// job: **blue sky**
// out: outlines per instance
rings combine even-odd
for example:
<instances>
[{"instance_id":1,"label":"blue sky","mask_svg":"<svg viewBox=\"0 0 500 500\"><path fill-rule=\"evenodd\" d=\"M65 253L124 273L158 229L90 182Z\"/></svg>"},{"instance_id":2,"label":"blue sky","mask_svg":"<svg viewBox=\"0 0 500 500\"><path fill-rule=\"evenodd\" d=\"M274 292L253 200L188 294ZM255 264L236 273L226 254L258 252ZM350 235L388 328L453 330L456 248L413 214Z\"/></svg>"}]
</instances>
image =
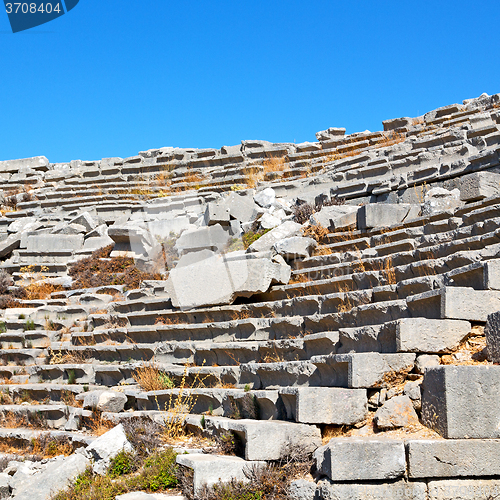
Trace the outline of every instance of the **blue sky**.
<instances>
[{"instance_id":1,"label":"blue sky","mask_svg":"<svg viewBox=\"0 0 500 500\"><path fill-rule=\"evenodd\" d=\"M381 120L403 116L417 116L435 108L480 95L500 92L499 38L500 5L497 1L355 1L254 1L82 0L71 12L45 25L12 35L6 14L0 11L0 147L0 160L45 155L52 162L131 156L142 150L167 146L203 148L237 144L243 139L263 139L275 142L315 141L315 132L332 126L347 127L347 133L382 129Z\"/></svg>"}]
</instances>

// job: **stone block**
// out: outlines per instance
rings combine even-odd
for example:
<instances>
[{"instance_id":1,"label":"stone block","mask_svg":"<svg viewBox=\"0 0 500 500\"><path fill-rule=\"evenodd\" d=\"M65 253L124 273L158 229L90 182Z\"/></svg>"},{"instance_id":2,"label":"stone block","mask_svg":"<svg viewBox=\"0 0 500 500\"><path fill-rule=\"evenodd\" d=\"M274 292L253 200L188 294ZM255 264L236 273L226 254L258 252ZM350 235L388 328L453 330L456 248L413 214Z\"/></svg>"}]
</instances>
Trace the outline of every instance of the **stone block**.
<instances>
[{"instance_id":1,"label":"stone block","mask_svg":"<svg viewBox=\"0 0 500 500\"><path fill-rule=\"evenodd\" d=\"M29 235L27 241L27 248L28 252L57 252L63 250L71 250L75 251L81 249L83 245L83 235L80 234L76 235L48 234L40 234L38 235Z\"/></svg>"},{"instance_id":2,"label":"stone block","mask_svg":"<svg viewBox=\"0 0 500 500\"><path fill-rule=\"evenodd\" d=\"M398 352L408 352L437 353L448 352L456 347L471 330L471 324L467 321L445 319L441 320L422 318L405 318L394 321L396 340L396 348Z\"/></svg>"},{"instance_id":3,"label":"stone block","mask_svg":"<svg viewBox=\"0 0 500 500\"><path fill-rule=\"evenodd\" d=\"M230 217L243 222L252 222L257 216L257 215L263 211L253 200L252 196L232 192L224 201L225 206L229 209Z\"/></svg>"},{"instance_id":4,"label":"stone block","mask_svg":"<svg viewBox=\"0 0 500 500\"><path fill-rule=\"evenodd\" d=\"M173 306L184 309L205 305L227 304L231 303L239 296L248 297L254 294L266 292L272 284L287 284L290 278L291 270L287 264L276 263L268 259L244 258L233 260L227 260L225 255L216 254L203 260L184 266L174 268L170 273L166 285L166 289L171 297Z\"/></svg>"},{"instance_id":5,"label":"stone block","mask_svg":"<svg viewBox=\"0 0 500 500\"><path fill-rule=\"evenodd\" d=\"M276 196L274 189L270 188L266 188L259 192L254 195L254 200L260 207L264 208L268 208L272 206L275 200Z\"/></svg>"},{"instance_id":6,"label":"stone block","mask_svg":"<svg viewBox=\"0 0 500 500\"><path fill-rule=\"evenodd\" d=\"M289 388L284 388L280 393L282 397L289 400L289 404L294 406L291 411L294 417L296 422L315 424L352 425L365 419L367 415L367 397L366 390L362 389L353 389L318 387L291 387Z\"/></svg>"},{"instance_id":7,"label":"stone block","mask_svg":"<svg viewBox=\"0 0 500 500\"><path fill-rule=\"evenodd\" d=\"M312 251L317 245L316 241L314 239L297 236L294 237L286 238L274 244L275 251L285 259L289 260L302 259L309 257Z\"/></svg>"},{"instance_id":8,"label":"stone block","mask_svg":"<svg viewBox=\"0 0 500 500\"><path fill-rule=\"evenodd\" d=\"M124 431L123 426L120 424L99 437L90 444L85 450L94 460L93 471L101 475L105 474L110 464L112 458L114 458L120 451L133 451L132 445L128 441Z\"/></svg>"},{"instance_id":9,"label":"stone block","mask_svg":"<svg viewBox=\"0 0 500 500\"><path fill-rule=\"evenodd\" d=\"M228 243L231 237L228 231L225 231L219 223L215 225L191 230L185 230L177 240L174 249L181 255L185 253L207 249L217 252L222 251Z\"/></svg>"},{"instance_id":10,"label":"stone block","mask_svg":"<svg viewBox=\"0 0 500 500\"><path fill-rule=\"evenodd\" d=\"M454 210L464 204L460 200L460 192L457 188L451 191L438 187L436 187L429 190L425 195L424 202L422 208L422 216L431 216L438 213L450 210Z\"/></svg>"},{"instance_id":11,"label":"stone block","mask_svg":"<svg viewBox=\"0 0 500 500\"><path fill-rule=\"evenodd\" d=\"M312 453L321 443L321 432L317 426L281 421L261 421L245 419L239 420L217 417L205 417L205 428L217 432L231 431L235 433L241 440L245 448L245 460L278 460L290 453L290 451L299 449L305 453Z\"/></svg>"},{"instance_id":12,"label":"stone block","mask_svg":"<svg viewBox=\"0 0 500 500\"><path fill-rule=\"evenodd\" d=\"M337 206L328 206L322 207L320 211L313 214L310 218L310 223L316 225L320 225L328 229L334 230L337 229L356 225L358 211L360 207L348 205L341 205Z\"/></svg>"},{"instance_id":13,"label":"stone block","mask_svg":"<svg viewBox=\"0 0 500 500\"><path fill-rule=\"evenodd\" d=\"M500 311L496 312L488 315L485 330L486 341L488 354L488 359L494 363L499 364L500 362Z\"/></svg>"},{"instance_id":14,"label":"stone block","mask_svg":"<svg viewBox=\"0 0 500 500\"><path fill-rule=\"evenodd\" d=\"M323 479L318 482L316 495L313 500L319 499L326 500L428 500L427 495L427 487L425 482L410 482L403 480L380 483L369 482L361 483L338 483Z\"/></svg>"},{"instance_id":15,"label":"stone block","mask_svg":"<svg viewBox=\"0 0 500 500\"><path fill-rule=\"evenodd\" d=\"M204 224L207 226L211 226L217 224L225 225L229 225L230 218L230 214L229 207L224 203L225 202L221 200L217 202L208 202L204 215Z\"/></svg>"},{"instance_id":16,"label":"stone block","mask_svg":"<svg viewBox=\"0 0 500 500\"><path fill-rule=\"evenodd\" d=\"M76 217L70 220L68 224L77 224L85 227L85 232L89 232L93 230L98 227L101 222L97 216L91 214L91 213L87 211L80 214Z\"/></svg>"},{"instance_id":17,"label":"stone block","mask_svg":"<svg viewBox=\"0 0 500 500\"><path fill-rule=\"evenodd\" d=\"M97 409L102 412L112 412L116 413L122 411L127 402L127 398L125 394L115 391L100 390L96 391L92 391L82 394L83 398L83 408Z\"/></svg>"},{"instance_id":18,"label":"stone block","mask_svg":"<svg viewBox=\"0 0 500 500\"><path fill-rule=\"evenodd\" d=\"M345 134L346 130L345 128L335 127L331 127L327 129L322 131L317 132L315 135L318 141L327 141L333 139L342 138Z\"/></svg>"},{"instance_id":19,"label":"stone block","mask_svg":"<svg viewBox=\"0 0 500 500\"><path fill-rule=\"evenodd\" d=\"M402 477L406 472L406 461L404 441L377 437L350 437L348 438L333 438L325 445L317 449L313 455L317 470L322 474L335 481L387 480Z\"/></svg>"},{"instance_id":20,"label":"stone block","mask_svg":"<svg viewBox=\"0 0 500 500\"><path fill-rule=\"evenodd\" d=\"M418 216L421 206L401 203L399 204L372 203L360 207L357 213L358 229L367 229L379 227L385 227L399 224L405 221Z\"/></svg>"},{"instance_id":21,"label":"stone block","mask_svg":"<svg viewBox=\"0 0 500 500\"><path fill-rule=\"evenodd\" d=\"M428 368L425 372L422 388L422 420L425 425L434 429L444 437L450 439L472 438L477 439L500 438L500 416L498 412L498 407L500 403L500 366L479 365L475 366L459 366L447 365Z\"/></svg>"},{"instance_id":22,"label":"stone block","mask_svg":"<svg viewBox=\"0 0 500 500\"><path fill-rule=\"evenodd\" d=\"M273 249L274 245L284 239L296 236L300 236L302 227L300 224L292 221L287 221L273 229L262 236L249 246L247 252L264 252Z\"/></svg>"},{"instance_id":23,"label":"stone block","mask_svg":"<svg viewBox=\"0 0 500 500\"><path fill-rule=\"evenodd\" d=\"M47 171L49 168L49 162L47 158L43 156L36 157L28 158L12 160L0 161L0 172L6 172L15 173L24 168L30 168L36 170Z\"/></svg>"},{"instance_id":24,"label":"stone block","mask_svg":"<svg viewBox=\"0 0 500 500\"><path fill-rule=\"evenodd\" d=\"M407 440L408 466L409 478L451 478L489 476L500 476L500 440L486 439L460 439L438 440Z\"/></svg>"},{"instance_id":25,"label":"stone block","mask_svg":"<svg viewBox=\"0 0 500 500\"><path fill-rule=\"evenodd\" d=\"M428 500L492 500L500 496L500 479L445 479L443 480L432 480L428 481Z\"/></svg>"},{"instance_id":26,"label":"stone block","mask_svg":"<svg viewBox=\"0 0 500 500\"><path fill-rule=\"evenodd\" d=\"M388 400L376 411L374 420L378 428L386 430L415 425L419 423L417 414L416 413L412 402L407 394L400 396L396 396Z\"/></svg>"},{"instance_id":27,"label":"stone block","mask_svg":"<svg viewBox=\"0 0 500 500\"><path fill-rule=\"evenodd\" d=\"M219 482L227 483L233 480L244 482L249 481L244 473L254 467L263 467L265 463L257 461L247 461L241 458L233 456L224 456L200 454L178 454L176 460L178 464L187 467L193 470L193 484L195 494L199 494L204 486L210 487Z\"/></svg>"},{"instance_id":28,"label":"stone block","mask_svg":"<svg viewBox=\"0 0 500 500\"><path fill-rule=\"evenodd\" d=\"M500 174L491 172L475 172L461 177L459 178L460 199L467 202L480 200L486 198L498 195L500 191Z\"/></svg>"}]
</instances>

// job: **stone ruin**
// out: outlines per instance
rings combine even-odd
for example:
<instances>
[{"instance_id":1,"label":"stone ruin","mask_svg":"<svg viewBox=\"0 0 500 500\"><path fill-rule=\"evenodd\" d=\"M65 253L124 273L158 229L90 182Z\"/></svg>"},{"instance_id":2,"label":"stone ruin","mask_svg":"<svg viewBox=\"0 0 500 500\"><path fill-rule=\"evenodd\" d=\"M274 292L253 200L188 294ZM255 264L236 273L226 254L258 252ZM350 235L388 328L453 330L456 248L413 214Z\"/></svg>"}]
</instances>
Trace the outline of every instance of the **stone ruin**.
<instances>
[{"instance_id":1,"label":"stone ruin","mask_svg":"<svg viewBox=\"0 0 500 500\"><path fill-rule=\"evenodd\" d=\"M0 162L2 216L0 220L0 255L5 285L0 340L0 390L13 400L0 406L0 417L39 415L47 429L0 427L0 441L29 442L36 433L57 433L92 450L94 460L99 445L84 423L94 410L114 425L117 443L123 438L118 424L133 418L163 421L169 400L179 394L180 388L145 391L133 376L142 367L154 368L176 384L191 383L195 403L181 421L188 430L212 437L230 431L243 442L242 457L188 453L178 455L177 462L194 470L194 490L221 480L244 479L245 467L279 459L295 448L314 454L314 475L291 484L290 498L301 500L338 499L486 500L500 496L500 320L500 93L439 108L417 118L399 118L383 122L384 131L345 135L345 129L333 128L317 133L317 142L275 144L256 140L218 149L160 148L130 157L52 164L44 157ZM12 465L0 477L0 494L18 499L44 497L52 476L72 478L92 459L76 453L39 471ZM119 281L80 289L70 270L79 262L107 248L103 261L112 262L114 257L131 258L145 278L132 289ZM21 297L20 287L55 287L46 298ZM83 405L71 405L62 395L68 393Z\"/></svg>"}]
</instances>

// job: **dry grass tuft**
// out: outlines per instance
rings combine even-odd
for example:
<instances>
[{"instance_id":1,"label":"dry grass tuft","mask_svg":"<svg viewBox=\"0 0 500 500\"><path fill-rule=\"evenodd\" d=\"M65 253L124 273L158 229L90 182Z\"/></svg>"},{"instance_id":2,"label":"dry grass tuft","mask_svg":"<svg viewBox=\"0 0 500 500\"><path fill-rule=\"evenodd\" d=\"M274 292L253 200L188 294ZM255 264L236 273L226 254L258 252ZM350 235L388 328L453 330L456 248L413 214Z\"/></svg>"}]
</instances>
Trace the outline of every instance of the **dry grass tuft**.
<instances>
[{"instance_id":1,"label":"dry grass tuft","mask_svg":"<svg viewBox=\"0 0 500 500\"><path fill-rule=\"evenodd\" d=\"M327 229L322 226L318 224L319 225L311 225L307 226L302 229L304 236L313 238L317 243L322 244L329 233L328 229Z\"/></svg>"},{"instance_id":2,"label":"dry grass tuft","mask_svg":"<svg viewBox=\"0 0 500 500\"><path fill-rule=\"evenodd\" d=\"M175 385L172 379L157 367L157 365L153 362L149 362L138 368L134 371L132 375L135 381L146 391L155 391L159 390L172 389Z\"/></svg>"}]
</instances>

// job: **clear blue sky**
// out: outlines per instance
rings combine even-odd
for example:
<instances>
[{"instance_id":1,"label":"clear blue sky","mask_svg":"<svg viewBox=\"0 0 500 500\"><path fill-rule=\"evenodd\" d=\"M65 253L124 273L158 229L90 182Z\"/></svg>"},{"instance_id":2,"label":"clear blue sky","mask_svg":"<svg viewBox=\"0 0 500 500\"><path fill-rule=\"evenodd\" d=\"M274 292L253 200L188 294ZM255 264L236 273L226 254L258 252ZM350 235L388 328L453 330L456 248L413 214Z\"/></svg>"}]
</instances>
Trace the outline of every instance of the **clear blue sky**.
<instances>
[{"instance_id":1,"label":"clear blue sky","mask_svg":"<svg viewBox=\"0 0 500 500\"><path fill-rule=\"evenodd\" d=\"M417 116L435 108L480 95L500 92L500 5L498 0L482 1L309 1L255 0L250 1L82 0L71 12L45 25L12 35L6 13L0 11L0 116L0 160L45 155L52 163L77 159L94 160L112 156L129 157L142 150L166 146L203 148L237 144L244 139L263 139L275 142L315 141L315 132L332 126L347 127L347 133L382 129L381 120L403 116Z\"/></svg>"}]
</instances>

